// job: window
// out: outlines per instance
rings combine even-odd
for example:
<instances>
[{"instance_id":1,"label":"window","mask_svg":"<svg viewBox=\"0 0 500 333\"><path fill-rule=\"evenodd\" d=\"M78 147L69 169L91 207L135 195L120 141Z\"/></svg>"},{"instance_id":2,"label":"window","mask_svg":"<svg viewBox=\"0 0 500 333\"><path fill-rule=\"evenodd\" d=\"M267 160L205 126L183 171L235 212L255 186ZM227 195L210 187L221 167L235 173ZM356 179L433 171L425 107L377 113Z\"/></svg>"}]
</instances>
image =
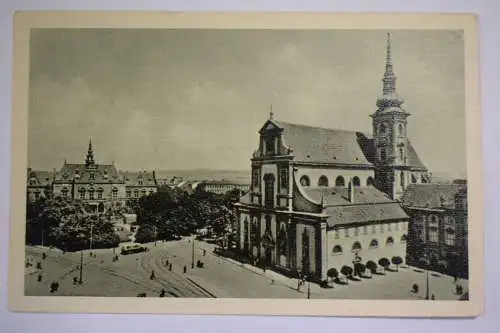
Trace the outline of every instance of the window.
<instances>
[{"instance_id":1,"label":"window","mask_svg":"<svg viewBox=\"0 0 500 333\"><path fill-rule=\"evenodd\" d=\"M322 175L319 179L318 182L318 186L324 187L328 187L328 178L326 176Z\"/></svg>"},{"instance_id":2,"label":"window","mask_svg":"<svg viewBox=\"0 0 500 333\"><path fill-rule=\"evenodd\" d=\"M112 192L112 197L116 199L117 198L118 190L116 187L113 187Z\"/></svg>"},{"instance_id":3,"label":"window","mask_svg":"<svg viewBox=\"0 0 500 333\"><path fill-rule=\"evenodd\" d=\"M372 248L377 248L378 246L378 241L375 239L373 239L370 243L369 247Z\"/></svg>"},{"instance_id":4,"label":"window","mask_svg":"<svg viewBox=\"0 0 500 333\"><path fill-rule=\"evenodd\" d=\"M65 186L63 189L62 187L62 193L63 197L67 197L68 195L68 190Z\"/></svg>"},{"instance_id":5,"label":"window","mask_svg":"<svg viewBox=\"0 0 500 333\"><path fill-rule=\"evenodd\" d=\"M94 177L95 177L94 173L91 172L89 175L89 178L91 181L95 179Z\"/></svg>"},{"instance_id":6,"label":"window","mask_svg":"<svg viewBox=\"0 0 500 333\"><path fill-rule=\"evenodd\" d=\"M388 237L386 241L386 245L388 246L392 246L394 244L394 240L393 237Z\"/></svg>"},{"instance_id":7,"label":"window","mask_svg":"<svg viewBox=\"0 0 500 333\"><path fill-rule=\"evenodd\" d=\"M359 177L355 176L352 180L352 183L354 187L360 187L360 181Z\"/></svg>"},{"instance_id":8,"label":"window","mask_svg":"<svg viewBox=\"0 0 500 333\"><path fill-rule=\"evenodd\" d=\"M332 250L333 254L339 255L342 254L343 251L341 246L340 245L336 245L335 247L334 245L333 252Z\"/></svg>"},{"instance_id":9,"label":"window","mask_svg":"<svg viewBox=\"0 0 500 333\"><path fill-rule=\"evenodd\" d=\"M425 179L424 175L421 175L421 183L427 183L426 179Z\"/></svg>"},{"instance_id":10,"label":"window","mask_svg":"<svg viewBox=\"0 0 500 333\"><path fill-rule=\"evenodd\" d=\"M438 243L439 239L438 228L434 227L430 227L428 232L429 242Z\"/></svg>"},{"instance_id":11,"label":"window","mask_svg":"<svg viewBox=\"0 0 500 333\"><path fill-rule=\"evenodd\" d=\"M385 148L381 148L380 151L380 158L382 161L386 160L386 156L387 157Z\"/></svg>"},{"instance_id":12,"label":"window","mask_svg":"<svg viewBox=\"0 0 500 333\"><path fill-rule=\"evenodd\" d=\"M309 187L310 185L310 181L309 177L304 175L300 178L300 182L301 186L305 187Z\"/></svg>"},{"instance_id":13,"label":"window","mask_svg":"<svg viewBox=\"0 0 500 333\"><path fill-rule=\"evenodd\" d=\"M369 186L373 186L374 184L374 179L372 177L368 177L367 180L366 185Z\"/></svg>"},{"instance_id":14,"label":"window","mask_svg":"<svg viewBox=\"0 0 500 333\"><path fill-rule=\"evenodd\" d=\"M415 225L415 235L417 240L421 242L424 242L425 240L425 236L424 229L422 225Z\"/></svg>"},{"instance_id":15,"label":"window","mask_svg":"<svg viewBox=\"0 0 500 333\"><path fill-rule=\"evenodd\" d=\"M400 181L401 187L403 187L404 189L405 183L405 179L404 172L401 172L400 175Z\"/></svg>"},{"instance_id":16,"label":"window","mask_svg":"<svg viewBox=\"0 0 500 333\"><path fill-rule=\"evenodd\" d=\"M359 236L359 227L355 227L354 230L354 236Z\"/></svg>"},{"instance_id":17,"label":"window","mask_svg":"<svg viewBox=\"0 0 500 333\"><path fill-rule=\"evenodd\" d=\"M368 226L366 225L364 226L363 227L363 234L366 235L368 234Z\"/></svg>"},{"instance_id":18,"label":"window","mask_svg":"<svg viewBox=\"0 0 500 333\"><path fill-rule=\"evenodd\" d=\"M345 228L344 230L345 234L345 236L347 239L350 235L349 234L349 228Z\"/></svg>"},{"instance_id":19,"label":"window","mask_svg":"<svg viewBox=\"0 0 500 333\"><path fill-rule=\"evenodd\" d=\"M134 197L137 198L139 197L139 192L136 188L136 190L134 190Z\"/></svg>"},{"instance_id":20,"label":"window","mask_svg":"<svg viewBox=\"0 0 500 333\"><path fill-rule=\"evenodd\" d=\"M374 225L372 225L371 230L372 230L372 234L375 234L376 232L376 226Z\"/></svg>"},{"instance_id":21,"label":"window","mask_svg":"<svg viewBox=\"0 0 500 333\"><path fill-rule=\"evenodd\" d=\"M384 233L385 229L384 231L385 227L384 229L384 224L380 224L379 229L380 227L380 232L383 233Z\"/></svg>"},{"instance_id":22,"label":"window","mask_svg":"<svg viewBox=\"0 0 500 333\"><path fill-rule=\"evenodd\" d=\"M138 179L138 183L139 185L143 185L143 180L142 179Z\"/></svg>"},{"instance_id":23,"label":"window","mask_svg":"<svg viewBox=\"0 0 500 333\"><path fill-rule=\"evenodd\" d=\"M403 160L404 160L404 150L403 148L399 148L400 159Z\"/></svg>"},{"instance_id":24,"label":"window","mask_svg":"<svg viewBox=\"0 0 500 333\"><path fill-rule=\"evenodd\" d=\"M388 223L388 231L391 232L392 230L392 223Z\"/></svg>"},{"instance_id":25,"label":"window","mask_svg":"<svg viewBox=\"0 0 500 333\"><path fill-rule=\"evenodd\" d=\"M338 187L344 187L345 185L345 181L343 177L342 176L338 176L335 181L335 186Z\"/></svg>"},{"instance_id":26,"label":"window","mask_svg":"<svg viewBox=\"0 0 500 333\"><path fill-rule=\"evenodd\" d=\"M89 189L89 199L92 200L94 199L94 191L93 189Z\"/></svg>"},{"instance_id":27,"label":"window","mask_svg":"<svg viewBox=\"0 0 500 333\"><path fill-rule=\"evenodd\" d=\"M383 122L381 125L380 123L379 130L379 134L381 135L385 135L387 132L387 128L385 124Z\"/></svg>"},{"instance_id":28,"label":"window","mask_svg":"<svg viewBox=\"0 0 500 333\"><path fill-rule=\"evenodd\" d=\"M40 192L39 191L35 191L34 194L35 201L36 199L37 201L40 197Z\"/></svg>"},{"instance_id":29,"label":"window","mask_svg":"<svg viewBox=\"0 0 500 333\"><path fill-rule=\"evenodd\" d=\"M288 169L287 167L284 167L280 168L280 187L283 189L287 189L288 187Z\"/></svg>"},{"instance_id":30,"label":"window","mask_svg":"<svg viewBox=\"0 0 500 333\"><path fill-rule=\"evenodd\" d=\"M354 244L353 242L352 248L352 252L358 252L362 250L362 247L360 243L359 242L355 242Z\"/></svg>"},{"instance_id":31,"label":"window","mask_svg":"<svg viewBox=\"0 0 500 333\"><path fill-rule=\"evenodd\" d=\"M142 189L144 190L141 190L141 196L145 196L146 194L146 190Z\"/></svg>"},{"instance_id":32,"label":"window","mask_svg":"<svg viewBox=\"0 0 500 333\"><path fill-rule=\"evenodd\" d=\"M81 188L79 191L80 197L80 199L85 199L85 189Z\"/></svg>"},{"instance_id":33,"label":"window","mask_svg":"<svg viewBox=\"0 0 500 333\"><path fill-rule=\"evenodd\" d=\"M275 138L273 137L269 138L266 138L265 143L266 151L266 155L274 155L275 153Z\"/></svg>"},{"instance_id":34,"label":"window","mask_svg":"<svg viewBox=\"0 0 500 333\"><path fill-rule=\"evenodd\" d=\"M129 190L127 190L126 193L127 198L130 198L131 196L131 191Z\"/></svg>"},{"instance_id":35,"label":"window","mask_svg":"<svg viewBox=\"0 0 500 333\"><path fill-rule=\"evenodd\" d=\"M149 195L153 195L154 193L153 189L152 191L151 189L149 192Z\"/></svg>"},{"instance_id":36,"label":"window","mask_svg":"<svg viewBox=\"0 0 500 333\"><path fill-rule=\"evenodd\" d=\"M273 174L267 174L264 176L265 188L265 203L266 207L273 207L274 205L274 183L275 179Z\"/></svg>"},{"instance_id":37,"label":"window","mask_svg":"<svg viewBox=\"0 0 500 333\"><path fill-rule=\"evenodd\" d=\"M412 183L417 183L417 179L415 175L413 174L411 175Z\"/></svg>"},{"instance_id":38,"label":"window","mask_svg":"<svg viewBox=\"0 0 500 333\"><path fill-rule=\"evenodd\" d=\"M252 179L253 187L256 189L260 188L259 187L259 169L254 168L252 174Z\"/></svg>"},{"instance_id":39,"label":"window","mask_svg":"<svg viewBox=\"0 0 500 333\"><path fill-rule=\"evenodd\" d=\"M103 195L103 194L100 190L98 193L98 199L102 199Z\"/></svg>"},{"instance_id":40,"label":"window","mask_svg":"<svg viewBox=\"0 0 500 333\"><path fill-rule=\"evenodd\" d=\"M447 228L445 231L445 244L448 246L455 246L455 231L451 228Z\"/></svg>"},{"instance_id":41,"label":"window","mask_svg":"<svg viewBox=\"0 0 500 333\"><path fill-rule=\"evenodd\" d=\"M404 233L401 237L401 243L404 244L407 242L407 235L405 234Z\"/></svg>"},{"instance_id":42,"label":"window","mask_svg":"<svg viewBox=\"0 0 500 333\"><path fill-rule=\"evenodd\" d=\"M399 124L398 129L399 136L404 136L404 128L402 124Z\"/></svg>"},{"instance_id":43,"label":"window","mask_svg":"<svg viewBox=\"0 0 500 333\"><path fill-rule=\"evenodd\" d=\"M335 230L334 233L334 235L335 239L339 239L340 237L340 235L339 230Z\"/></svg>"}]
</instances>

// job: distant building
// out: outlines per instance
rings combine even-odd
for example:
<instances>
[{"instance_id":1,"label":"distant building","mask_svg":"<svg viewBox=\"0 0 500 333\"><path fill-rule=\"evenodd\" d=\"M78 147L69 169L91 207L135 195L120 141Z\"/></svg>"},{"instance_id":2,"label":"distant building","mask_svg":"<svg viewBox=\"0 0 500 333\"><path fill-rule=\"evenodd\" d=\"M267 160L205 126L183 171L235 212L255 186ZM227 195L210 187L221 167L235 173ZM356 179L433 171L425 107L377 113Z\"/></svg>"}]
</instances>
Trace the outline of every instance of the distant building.
<instances>
[{"instance_id":1,"label":"distant building","mask_svg":"<svg viewBox=\"0 0 500 333\"><path fill-rule=\"evenodd\" d=\"M354 263L378 262L383 257L390 259L394 256L406 257L408 218L399 201L409 184L426 183L430 180L427 169L421 161L407 136L407 118L409 114L401 106L403 102L396 93L395 83L396 79L392 67L390 38L388 40L386 66L383 82L383 94L377 101L377 111L372 115L373 137L359 132L298 125L275 120L272 113L259 132L260 136L259 146L251 159L252 177L250 192L235 205L235 213L238 224L239 248L242 253L252 259L285 272L304 274L312 276L317 280L327 280L326 272L330 268L336 268L339 272L344 265L353 267Z\"/></svg>"},{"instance_id":2,"label":"distant building","mask_svg":"<svg viewBox=\"0 0 500 333\"><path fill-rule=\"evenodd\" d=\"M207 180L199 183L198 185L199 189L204 191L213 193L222 194L226 193L229 191L236 189L244 193L249 192L250 184L239 183L223 180Z\"/></svg>"},{"instance_id":3,"label":"distant building","mask_svg":"<svg viewBox=\"0 0 500 333\"><path fill-rule=\"evenodd\" d=\"M468 266L468 238L467 187L466 183L453 184L428 184L410 185L404 194L402 202L404 208L410 217L407 252L407 262L412 265L423 266L429 265L434 268L446 272L458 271L462 275L467 276Z\"/></svg>"},{"instance_id":4,"label":"distant building","mask_svg":"<svg viewBox=\"0 0 500 333\"><path fill-rule=\"evenodd\" d=\"M125 205L127 198L136 198L156 192L155 172L119 172L114 164L99 164L95 162L92 143L90 140L84 164L72 164L65 162L59 171L54 170L53 172L28 170L27 189L27 200L34 200L49 196L77 199L82 200L87 203L91 210L95 212L104 212L111 206L121 206Z\"/></svg>"}]
</instances>

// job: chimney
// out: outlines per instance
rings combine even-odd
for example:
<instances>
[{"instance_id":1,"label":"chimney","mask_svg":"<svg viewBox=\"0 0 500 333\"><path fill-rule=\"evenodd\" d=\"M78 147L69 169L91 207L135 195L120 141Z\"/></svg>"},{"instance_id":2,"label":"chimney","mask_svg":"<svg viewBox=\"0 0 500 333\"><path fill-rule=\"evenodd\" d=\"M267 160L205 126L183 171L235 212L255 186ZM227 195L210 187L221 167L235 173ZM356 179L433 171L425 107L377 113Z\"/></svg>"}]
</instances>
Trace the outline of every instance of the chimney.
<instances>
[{"instance_id":1,"label":"chimney","mask_svg":"<svg viewBox=\"0 0 500 333\"><path fill-rule=\"evenodd\" d=\"M354 189L352 183L352 179L350 179L348 185L348 201L351 203L355 202L354 201Z\"/></svg>"}]
</instances>

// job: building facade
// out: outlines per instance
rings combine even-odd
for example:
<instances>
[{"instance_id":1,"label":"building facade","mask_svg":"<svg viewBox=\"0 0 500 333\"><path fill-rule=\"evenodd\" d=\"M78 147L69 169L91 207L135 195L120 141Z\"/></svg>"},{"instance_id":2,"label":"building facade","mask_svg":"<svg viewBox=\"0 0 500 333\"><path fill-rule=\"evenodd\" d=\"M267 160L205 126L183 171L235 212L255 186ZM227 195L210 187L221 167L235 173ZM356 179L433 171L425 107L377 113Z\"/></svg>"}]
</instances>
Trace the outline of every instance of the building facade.
<instances>
[{"instance_id":1,"label":"building facade","mask_svg":"<svg viewBox=\"0 0 500 333\"><path fill-rule=\"evenodd\" d=\"M99 164L95 162L92 143L90 140L84 164L72 164L65 162L59 171L47 172L28 169L27 190L27 200L36 200L42 197L54 196L81 200L86 203L92 212L104 212L111 206L119 207L125 205L128 198L136 198L156 192L156 182L154 172L119 172L114 164Z\"/></svg>"},{"instance_id":2,"label":"building facade","mask_svg":"<svg viewBox=\"0 0 500 333\"><path fill-rule=\"evenodd\" d=\"M220 181L212 180L212 181L209 180L200 182L197 186L203 191L220 194L224 194L232 190L236 189L241 192L245 193L249 190L250 186L249 184L244 184L227 181L222 180Z\"/></svg>"},{"instance_id":3,"label":"building facade","mask_svg":"<svg viewBox=\"0 0 500 333\"><path fill-rule=\"evenodd\" d=\"M405 210L410 217L410 226L408 235L407 262L416 266L425 266L429 265L433 268L453 275L468 276L468 237L467 184L421 184L409 186L404 195L402 203Z\"/></svg>"},{"instance_id":4,"label":"building facade","mask_svg":"<svg viewBox=\"0 0 500 333\"><path fill-rule=\"evenodd\" d=\"M354 262L377 261L384 256L390 260L393 256L406 257L406 243L409 217L401 207L399 200L409 184L430 182L427 169L420 160L407 135L406 128L409 114L401 107L403 102L396 92L396 78L393 71L390 36L388 36L386 62L382 95L377 101L377 110L371 115L373 127L373 137L360 132L321 128L288 123L275 120L272 113L259 132L259 146L251 158L252 178L250 190L235 206L235 214L238 225L240 251L252 259L292 274L305 274L317 280L326 280L326 273L329 268L340 270L343 265L353 266Z\"/></svg>"}]
</instances>

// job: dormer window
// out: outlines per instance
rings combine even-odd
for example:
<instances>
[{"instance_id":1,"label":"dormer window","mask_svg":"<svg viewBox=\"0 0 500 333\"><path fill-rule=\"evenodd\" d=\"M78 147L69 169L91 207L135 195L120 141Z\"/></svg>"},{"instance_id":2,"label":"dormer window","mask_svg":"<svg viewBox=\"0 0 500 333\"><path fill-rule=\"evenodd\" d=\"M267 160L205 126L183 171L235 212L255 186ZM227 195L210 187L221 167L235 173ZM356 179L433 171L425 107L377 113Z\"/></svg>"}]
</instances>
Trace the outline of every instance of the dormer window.
<instances>
[{"instance_id":1,"label":"dormer window","mask_svg":"<svg viewBox=\"0 0 500 333\"><path fill-rule=\"evenodd\" d=\"M386 135L387 133L387 128L385 124L383 123L382 123L379 128L379 135Z\"/></svg>"},{"instance_id":2,"label":"dormer window","mask_svg":"<svg viewBox=\"0 0 500 333\"><path fill-rule=\"evenodd\" d=\"M93 181L95 178L93 177L95 177L94 173L90 173L89 175L89 179Z\"/></svg>"}]
</instances>

